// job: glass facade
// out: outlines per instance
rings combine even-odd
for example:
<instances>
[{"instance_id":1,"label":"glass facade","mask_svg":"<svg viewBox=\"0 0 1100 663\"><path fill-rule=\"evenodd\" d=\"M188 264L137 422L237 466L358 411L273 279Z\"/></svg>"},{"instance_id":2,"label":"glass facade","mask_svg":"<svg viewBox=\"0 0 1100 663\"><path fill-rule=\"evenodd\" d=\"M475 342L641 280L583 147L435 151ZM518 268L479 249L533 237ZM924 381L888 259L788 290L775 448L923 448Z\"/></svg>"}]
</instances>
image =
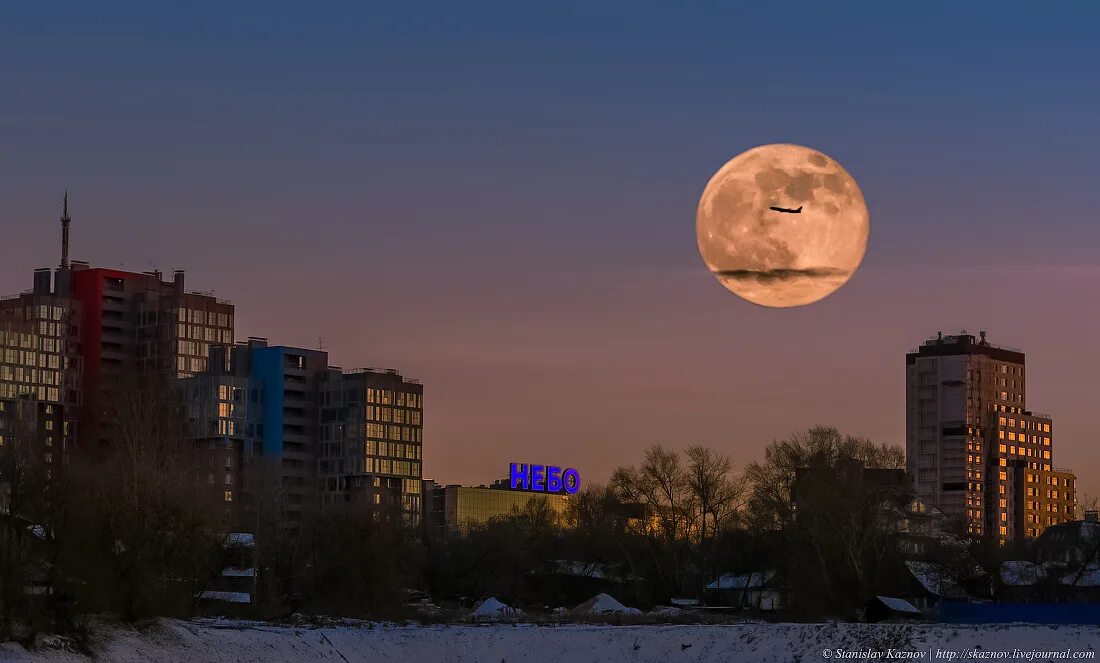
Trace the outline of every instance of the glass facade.
<instances>
[{"instance_id":1,"label":"glass facade","mask_svg":"<svg viewBox=\"0 0 1100 663\"><path fill-rule=\"evenodd\" d=\"M14 300L9 300L0 306L0 399L31 395L42 402L60 403L68 390L76 387L66 384L65 373L72 364L70 337L70 308L59 304L50 297L38 297L26 295Z\"/></svg>"},{"instance_id":2,"label":"glass facade","mask_svg":"<svg viewBox=\"0 0 1100 663\"><path fill-rule=\"evenodd\" d=\"M262 403L258 402L256 390L250 390L248 378L222 374L218 375L203 375L179 381L188 435L191 443L195 468L200 485L206 487L210 501L223 501L231 516L233 507L242 502L243 492L248 490L247 477L243 472L260 452L262 429Z\"/></svg>"},{"instance_id":3,"label":"glass facade","mask_svg":"<svg viewBox=\"0 0 1100 663\"><path fill-rule=\"evenodd\" d=\"M569 499L568 495L560 494L479 487L453 486L435 488L434 508L442 510L432 515L433 524L438 527L442 526L447 533L462 531L472 526L488 523L491 519L518 515L524 511L532 501L544 500L554 513L560 518L563 514ZM442 492L442 500L438 499Z\"/></svg>"},{"instance_id":4,"label":"glass facade","mask_svg":"<svg viewBox=\"0 0 1100 663\"><path fill-rule=\"evenodd\" d=\"M79 336L79 316L69 300L49 294L26 293L0 300L0 446L15 442L17 437L28 438L47 465L47 480L58 465L65 463L76 427L75 416L80 400L80 362L76 355L76 341Z\"/></svg>"},{"instance_id":5,"label":"glass facade","mask_svg":"<svg viewBox=\"0 0 1100 663\"><path fill-rule=\"evenodd\" d=\"M322 410L319 446L319 484L324 505L364 500L380 505L392 493L400 503L400 509L412 525L419 522L421 511L421 490L423 447L423 386L417 381L405 378L395 371L367 369L348 372L333 369L322 389Z\"/></svg>"}]
</instances>

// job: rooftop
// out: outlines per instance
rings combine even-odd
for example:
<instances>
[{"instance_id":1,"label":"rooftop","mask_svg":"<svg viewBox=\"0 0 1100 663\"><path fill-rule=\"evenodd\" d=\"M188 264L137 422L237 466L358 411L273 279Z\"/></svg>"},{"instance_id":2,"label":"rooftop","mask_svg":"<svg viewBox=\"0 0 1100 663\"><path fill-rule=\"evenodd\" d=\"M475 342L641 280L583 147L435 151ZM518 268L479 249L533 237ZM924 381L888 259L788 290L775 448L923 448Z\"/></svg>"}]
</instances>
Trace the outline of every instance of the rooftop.
<instances>
[{"instance_id":1,"label":"rooftop","mask_svg":"<svg viewBox=\"0 0 1100 663\"><path fill-rule=\"evenodd\" d=\"M926 340L920 347L911 349L907 356L908 363L914 363L916 356L950 356L968 354L980 354L1007 362L1024 364L1025 355L1021 349L1012 347L993 344L988 342L984 331L979 332L978 338L964 330L954 335L943 335L942 332Z\"/></svg>"}]
</instances>

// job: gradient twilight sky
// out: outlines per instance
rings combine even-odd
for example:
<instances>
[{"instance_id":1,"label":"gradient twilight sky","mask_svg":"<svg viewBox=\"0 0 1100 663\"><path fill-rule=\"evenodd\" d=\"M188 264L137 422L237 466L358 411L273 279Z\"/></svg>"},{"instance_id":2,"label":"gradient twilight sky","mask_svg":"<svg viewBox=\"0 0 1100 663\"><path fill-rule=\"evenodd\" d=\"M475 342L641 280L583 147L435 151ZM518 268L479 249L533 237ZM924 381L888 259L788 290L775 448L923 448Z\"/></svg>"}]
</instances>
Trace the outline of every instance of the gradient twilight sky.
<instances>
[{"instance_id":1,"label":"gradient twilight sky","mask_svg":"<svg viewBox=\"0 0 1100 663\"><path fill-rule=\"evenodd\" d=\"M30 288L32 268L57 263L61 192L70 190L74 258L137 271L187 269L190 287L215 291L238 305L238 333L314 348L321 336L336 365L394 367L426 383L425 475L447 483L482 483L504 475L511 460L576 466L589 481L604 481L614 465L639 461L645 446L707 444L730 454L743 467L772 439L818 423L904 445L904 353L938 331L988 330L991 342L1023 348L1029 357L1028 407L1055 416L1055 465L1075 468L1086 493L1100 492L1095 376L1100 362L1098 179L1100 172L1100 6L1094 4L974 3L702 3L657 9L644 3L322 3L170 3L38 3L0 6L0 292ZM818 304L795 310L760 309L727 293L707 272L697 252L693 213L705 183L724 162L748 147L771 142L803 143L834 156L860 183L872 214L867 258L848 285Z\"/></svg>"}]
</instances>

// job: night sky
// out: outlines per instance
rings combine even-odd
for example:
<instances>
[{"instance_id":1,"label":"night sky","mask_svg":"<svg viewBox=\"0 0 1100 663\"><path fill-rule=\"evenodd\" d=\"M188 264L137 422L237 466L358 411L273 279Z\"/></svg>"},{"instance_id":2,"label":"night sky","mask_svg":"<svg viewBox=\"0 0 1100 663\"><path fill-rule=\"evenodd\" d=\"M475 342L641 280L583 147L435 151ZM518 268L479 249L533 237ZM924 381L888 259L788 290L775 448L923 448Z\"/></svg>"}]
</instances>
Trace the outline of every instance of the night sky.
<instances>
[{"instance_id":1,"label":"night sky","mask_svg":"<svg viewBox=\"0 0 1100 663\"><path fill-rule=\"evenodd\" d=\"M324 3L237 3L193 2L152 9L141 3L39 3L0 7L0 292L30 288L32 268L57 264L61 194L70 190L74 258L135 271L187 269L189 285L235 301L239 335L329 350L335 365L393 367L426 383L425 475L446 483L483 483L505 475L509 461L576 466L587 481L603 481L616 464L637 462L648 444L714 446L744 466L772 439L817 424L904 445L904 353L938 331L987 330L991 342L1022 348L1028 355L1028 408L1054 415L1055 466L1075 468L1086 493L1100 493L1096 374L1100 359L1100 241L1095 192L1100 171L1100 5L817 3L700 3L657 10L642 3ZM871 212L871 239L863 265L846 287L819 303L796 310L766 310L730 296L706 271L696 249L694 215L700 193L714 170L743 149L769 142L805 143L834 157L859 181Z\"/></svg>"}]
</instances>

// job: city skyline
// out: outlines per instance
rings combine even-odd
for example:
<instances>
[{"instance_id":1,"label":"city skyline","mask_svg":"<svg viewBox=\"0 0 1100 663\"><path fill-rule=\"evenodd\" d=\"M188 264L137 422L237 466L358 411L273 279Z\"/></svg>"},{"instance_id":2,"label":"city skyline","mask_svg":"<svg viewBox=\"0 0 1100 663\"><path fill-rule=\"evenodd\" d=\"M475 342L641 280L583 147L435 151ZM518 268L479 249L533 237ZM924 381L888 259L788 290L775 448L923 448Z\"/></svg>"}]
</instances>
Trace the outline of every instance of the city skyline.
<instances>
[{"instance_id":1,"label":"city skyline","mask_svg":"<svg viewBox=\"0 0 1100 663\"><path fill-rule=\"evenodd\" d=\"M71 189L72 258L134 271L187 269L190 286L235 301L240 338L259 334L281 344L326 348L337 366L392 365L427 384L425 477L466 484L489 483L523 457L577 466L596 481L652 444L714 446L745 465L772 439L819 423L902 446L905 426L901 355L937 332L987 331L995 342L1023 348L1029 356L1029 395L1058 421L1059 463L1077 470L1083 495L1096 495L1089 391L1082 371L1100 358L1088 341L1100 327L1100 315L1085 304L1100 283L1100 271L1090 251L1100 232L1088 223L1088 182L1099 138L1090 130L1098 92L1067 84L1100 49L1067 15L1034 17L1010 8L975 22L976 8L957 8L957 20L901 22L900 9L873 9L856 21L868 31L887 19L896 27L857 43L833 44L826 33L839 19L823 12L787 26L774 9L746 8L698 25L692 40L671 35L701 17L681 9L656 22L653 15L623 16L608 9L578 9L570 19L511 8L490 16L437 16L418 30L400 9L307 19L333 39L298 38L288 14L222 16L221 24L105 13L92 22L79 7L43 31L33 8L3 9L0 51L28 64L0 75L13 100L0 121L7 159L0 165L3 232L20 236L19 252L4 254L0 282L21 291L31 270L58 262L60 191ZM691 213L709 173L739 151L770 140L806 141L839 158L864 187L874 223L867 258L845 289L802 311L761 311L725 296L695 255ZM926 59L887 55L890 39L905 45L934 38L945 47ZM779 23L799 38L784 52L763 51L772 39L753 26ZM444 24L484 28L480 51L474 36L437 38ZM775 58L754 69L737 63L762 51ZM1058 119L1034 132L1040 111ZM153 71L158 82L135 89Z\"/></svg>"}]
</instances>

